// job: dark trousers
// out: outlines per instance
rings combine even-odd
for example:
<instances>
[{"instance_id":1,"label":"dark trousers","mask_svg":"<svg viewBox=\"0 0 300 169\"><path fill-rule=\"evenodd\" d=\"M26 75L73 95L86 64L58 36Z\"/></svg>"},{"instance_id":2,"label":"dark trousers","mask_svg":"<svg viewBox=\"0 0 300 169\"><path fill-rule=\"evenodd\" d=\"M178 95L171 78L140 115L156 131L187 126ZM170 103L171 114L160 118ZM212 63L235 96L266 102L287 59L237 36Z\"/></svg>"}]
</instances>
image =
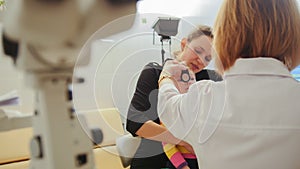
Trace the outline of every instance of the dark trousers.
<instances>
[{"instance_id":1,"label":"dark trousers","mask_svg":"<svg viewBox=\"0 0 300 169\"><path fill-rule=\"evenodd\" d=\"M197 159L185 159L187 162L190 169L199 169ZM176 169L171 162L168 162L167 164L167 168L165 169Z\"/></svg>"},{"instance_id":2,"label":"dark trousers","mask_svg":"<svg viewBox=\"0 0 300 169\"><path fill-rule=\"evenodd\" d=\"M164 153L163 154L159 154L159 155L146 158L133 158L131 164L130 169L167 169L167 163L170 161Z\"/></svg>"}]
</instances>

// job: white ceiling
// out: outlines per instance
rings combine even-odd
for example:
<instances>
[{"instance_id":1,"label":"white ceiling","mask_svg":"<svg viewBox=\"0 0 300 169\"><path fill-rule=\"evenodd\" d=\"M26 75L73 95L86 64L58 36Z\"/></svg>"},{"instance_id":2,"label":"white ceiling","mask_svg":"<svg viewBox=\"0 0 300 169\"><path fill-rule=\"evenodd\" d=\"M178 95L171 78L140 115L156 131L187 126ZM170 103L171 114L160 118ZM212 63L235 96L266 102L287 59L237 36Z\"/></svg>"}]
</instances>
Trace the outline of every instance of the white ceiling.
<instances>
[{"instance_id":1,"label":"white ceiling","mask_svg":"<svg viewBox=\"0 0 300 169\"><path fill-rule=\"evenodd\" d=\"M159 13L171 15L179 17L190 16L214 16L217 12L219 7L220 7L222 0L143 0L138 3L137 8L138 6L138 12L143 13Z\"/></svg>"},{"instance_id":2,"label":"white ceiling","mask_svg":"<svg viewBox=\"0 0 300 169\"><path fill-rule=\"evenodd\" d=\"M161 13L175 16L179 17L188 16L209 16L214 17L216 14L222 2L222 0L140 0L138 4L138 11L142 13ZM300 0L297 0L299 5L300 4Z\"/></svg>"}]
</instances>

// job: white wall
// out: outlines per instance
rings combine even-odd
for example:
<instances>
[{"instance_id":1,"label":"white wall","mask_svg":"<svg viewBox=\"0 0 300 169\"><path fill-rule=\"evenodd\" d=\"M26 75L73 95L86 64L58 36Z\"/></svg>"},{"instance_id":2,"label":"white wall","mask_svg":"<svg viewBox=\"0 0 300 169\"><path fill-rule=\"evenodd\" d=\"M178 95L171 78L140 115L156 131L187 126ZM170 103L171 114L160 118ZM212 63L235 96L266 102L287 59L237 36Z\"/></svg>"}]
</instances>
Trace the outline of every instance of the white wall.
<instances>
[{"instance_id":1,"label":"white wall","mask_svg":"<svg viewBox=\"0 0 300 169\"><path fill-rule=\"evenodd\" d=\"M153 44L152 27L158 16L165 16L174 15L178 17L183 17L180 22L179 27L179 32L177 36L172 38L172 42L171 51L178 50L180 39L190 32L195 25L202 24L212 25L217 11L219 7L221 0L200 0L175 1L165 0L145 0L139 2L138 6L142 9L146 5L148 10L140 11L142 14L137 16L135 23L131 29L113 36L97 40L92 43L91 51L92 49L90 64L86 67L77 67L75 70L75 75L85 77L85 84L74 85L74 91L75 97L74 102L76 110L93 110L101 108L114 107L118 107L123 115L125 116L131 98L135 87L137 78L141 70L146 63L153 61L161 63L161 47L158 36L155 37L155 44ZM23 83L25 77L22 72L17 71L13 66L12 61L1 54L0 59L0 74L1 80L0 95L12 90L17 89L21 97L21 105L8 108L17 109L26 112L33 112L34 102L33 90L26 87ZM169 57L169 46L165 43L164 48L167 52L165 57ZM151 14L146 12L153 12Z\"/></svg>"},{"instance_id":2,"label":"white wall","mask_svg":"<svg viewBox=\"0 0 300 169\"><path fill-rule=\"evenodd\" d=\"M153 31L152 27L158 16L166 16L162 14L141 14L136 16L136 21L132 28L129 30L107 38L94 41L91 47L92 51L90 64L86 67L77 67L75 71L75 76L80 76L85 78L85 83L83 84L74 85L74 98L75 108L80 111L88 111L98 109L113 107L117 107L120 111L124 120L126 116L127 110L135 88L137 79L143 67L148 63L154 61L160 63L162 62L161 55L161 50L160 37L155 34L155 42L153 45ZM168 43L165 43L164 48L166 52L165 57L170 57L170 51L172 52L180 49L180 40L190 32L197 25L201 23L208 24L209 20L204 17L184 17L180 22L177 36L172 37L172 44L170 49Z\"/></svg>"}]
</instances>

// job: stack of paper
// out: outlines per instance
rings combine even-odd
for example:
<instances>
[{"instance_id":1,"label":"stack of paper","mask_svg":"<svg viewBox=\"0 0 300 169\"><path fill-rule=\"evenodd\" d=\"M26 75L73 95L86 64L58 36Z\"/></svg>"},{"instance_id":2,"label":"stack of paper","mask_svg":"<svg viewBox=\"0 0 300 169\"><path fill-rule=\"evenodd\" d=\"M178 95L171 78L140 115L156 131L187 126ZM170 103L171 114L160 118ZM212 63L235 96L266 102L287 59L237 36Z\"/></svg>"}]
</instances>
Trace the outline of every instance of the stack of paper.
<instances>
[{"instance_id":1,"label":"stack of paper","mask_svg":"<svg viewBox=\"0 0 300 169\"><path fill-rule=\"evenodd\" d=\"M0 95L0 106L5 106L18 105L19 103L19 97L16 90L15 90L13 91L12 91L6 94L2 95Z\"/></svg>"}]
</instances>

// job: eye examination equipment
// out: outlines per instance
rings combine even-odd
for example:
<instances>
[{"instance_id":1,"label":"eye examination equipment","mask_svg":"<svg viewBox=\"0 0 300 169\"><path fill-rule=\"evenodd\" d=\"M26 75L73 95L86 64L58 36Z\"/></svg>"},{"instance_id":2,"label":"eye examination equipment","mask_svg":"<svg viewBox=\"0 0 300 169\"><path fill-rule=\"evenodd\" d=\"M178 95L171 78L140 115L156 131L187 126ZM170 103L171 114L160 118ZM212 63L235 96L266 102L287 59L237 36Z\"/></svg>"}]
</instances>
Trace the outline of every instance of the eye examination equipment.
<instances>
[{"instance_id":1,"label":"eye examination equipment","mask_svg":"<svg viewBox=\"0 0 300 169\"><path fill-rule=\"evenodd\" d=\"M95 143L101 142L101 131L98 129L85 129L84 119L84 115L76 114L72 104L71 83L84 83L84 80L76 77L72 78L74 65L84 66L89 63L90 51L79 51L88 39L93 33L106 24L120 17L136 13L136 4L137 0L7 0L3 18L3 27L2 38L4 53L10 56L14 61L16 68L25 72L26 85L36 89L36 109L32 117L33 137L30 144L30 169L95 169L93 154L93 143L89 137L92 137ZM107 30L103 37L127 30L133 25L134 18L122 25L111 30ZM85 57L76 60L79 52L83 53ZM82 117L82 121L77 119ZM28 120L28 116L24 120Z\"/></svg>"},{"instance_id":2,"label":"eye examination equipment","mask_svg":"<svg viewBox=\"0 0 300 169\"><path fill-rule=\"evenodd\" d=\"M164 63L165 59L164 55L165 53L165 51L163 47L163 42L165 41L169 41L169 48L171 45L171 36L176 36L178 32L178 25L180 20L179 18L169 17L159 17L152 27L154 30L154 32L152 33L156 32L160 37L161 47L162 63ZM153 38L154 38L154 34L153 33ZM153 41L154 44L154 39Z\"/></svg>"}]
</instances>

